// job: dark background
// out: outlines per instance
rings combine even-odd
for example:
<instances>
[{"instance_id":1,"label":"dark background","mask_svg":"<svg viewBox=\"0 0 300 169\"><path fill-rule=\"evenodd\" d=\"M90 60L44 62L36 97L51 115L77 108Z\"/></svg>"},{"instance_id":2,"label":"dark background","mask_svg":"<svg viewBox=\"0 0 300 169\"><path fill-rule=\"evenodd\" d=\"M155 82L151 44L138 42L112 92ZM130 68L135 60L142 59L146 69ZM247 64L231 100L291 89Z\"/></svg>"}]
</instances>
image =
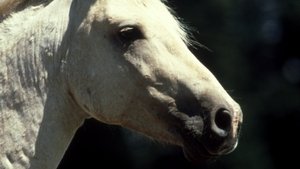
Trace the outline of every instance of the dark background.
<instances>
[{"instance_id":1,"label":"dark background","mask_svg":"<svg viewBox=\"0 0 300 169\"><path fill-rule=\"evenodd\" d=\"M209 169L278 169L295 168L299 163L300 125L300 56L299 52L300 26L300 0L294 0L169 0L169 4L173 7L182 20L192 28L196 40L208 47L211 51L201 48L190 48L200 61L206 65L241 106L244 113L244 121L239 147L231 154L220 158L215 161L196 166L185 160L180 148L168 145L164 145L122 128L99 123L94 120L88 120L79 130L58 169L80 168L84 169L105 168L140 169L192 169L196 168Z\"/></svg>"}]
</instances>

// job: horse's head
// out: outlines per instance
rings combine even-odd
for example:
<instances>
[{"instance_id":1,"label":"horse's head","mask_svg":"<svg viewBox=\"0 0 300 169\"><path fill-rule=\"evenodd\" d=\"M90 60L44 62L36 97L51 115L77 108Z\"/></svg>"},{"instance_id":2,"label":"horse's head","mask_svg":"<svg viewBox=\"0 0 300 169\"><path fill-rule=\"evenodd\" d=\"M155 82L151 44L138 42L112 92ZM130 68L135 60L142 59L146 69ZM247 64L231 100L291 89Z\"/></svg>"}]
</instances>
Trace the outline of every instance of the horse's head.
<instances>
[{"instance_id":1,"label":"horse's head","mask_svg":"<svg viewBox=\"0 0 300 169\"><path fill-rule=\"evenodd\" d=\"M182 146L187 157L195 161L212 158L233 151L237 144L239 130L242 120L242 113L238 104L229 96L209 70L200 63L187 47L185 34L178 22L170 13L166 6L158 0L145 1L141 0L104 0L95 2L89 9L75 31L70 45L66 62L67 76L70 90L79 107L92 117L110 124L117 124L143 133L158 140ZM80 9L77 9L76 13L80 13Z\"/></svg>"}]
</instances>

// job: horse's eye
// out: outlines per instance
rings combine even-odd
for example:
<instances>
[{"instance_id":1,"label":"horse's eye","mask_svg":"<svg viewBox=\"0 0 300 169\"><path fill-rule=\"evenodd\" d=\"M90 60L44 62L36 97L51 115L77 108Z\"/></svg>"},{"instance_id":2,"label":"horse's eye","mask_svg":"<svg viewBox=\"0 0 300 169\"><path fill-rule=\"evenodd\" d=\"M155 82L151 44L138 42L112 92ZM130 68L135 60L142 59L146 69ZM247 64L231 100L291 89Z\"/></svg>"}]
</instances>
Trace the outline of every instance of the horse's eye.
<instances>
[{"instance_id":1,"label":"horse's eye","mask_svg":"<svg viewBox=\"0 0 300 169\"><path fill-rule=\"evenodd\" d=\"M136 40L144 38L144 36L142 32L138 27L128 26L129 27L124 27L120 29L118 33L118 37L122 43L130 43Z\"/></svg>"}]
</instances>

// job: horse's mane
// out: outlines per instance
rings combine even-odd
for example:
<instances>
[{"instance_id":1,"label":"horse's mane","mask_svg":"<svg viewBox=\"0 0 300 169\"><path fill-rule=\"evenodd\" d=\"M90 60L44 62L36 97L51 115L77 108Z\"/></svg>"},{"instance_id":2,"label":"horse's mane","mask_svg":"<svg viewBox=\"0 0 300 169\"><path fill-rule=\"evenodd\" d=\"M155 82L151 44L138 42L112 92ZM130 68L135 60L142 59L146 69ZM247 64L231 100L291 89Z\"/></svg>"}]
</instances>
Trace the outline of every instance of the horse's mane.
<instances>
[{"instance_id":1,"label":"horse's mane","mask_svg":"<svg viewBox=\"0 0 300 169\"><path fill-rule=\"evenodd\" d=\"M49 4L49 3L54 0L0 0L0 23L6 18L15 12L21 11L26 8L30 6L34 6L43 4L45 5ZM184 24L182 24L182 22L180 18L175 17L175 19L177 22L180 28L179 33L180 33L182 38L186 43L188 45L190 45L196 47L196 46L200 47L208 48L195 41L190 29ZM173 11L169 6L168 0L161 0L166 6L173 15L176 16L176 12Z\"/></svg>"},{"instance_id":2,"label":"horse's mane","mask_svg":"<svg viewBox=\"0 0 300 169\"><path fill-rule=\"evenodd\" d=\"M43 3L47 3L53 0L0 0L0 23L3 20L12 13L22 10L29 6L38 5Z\"/></svg>"}]
</instances>

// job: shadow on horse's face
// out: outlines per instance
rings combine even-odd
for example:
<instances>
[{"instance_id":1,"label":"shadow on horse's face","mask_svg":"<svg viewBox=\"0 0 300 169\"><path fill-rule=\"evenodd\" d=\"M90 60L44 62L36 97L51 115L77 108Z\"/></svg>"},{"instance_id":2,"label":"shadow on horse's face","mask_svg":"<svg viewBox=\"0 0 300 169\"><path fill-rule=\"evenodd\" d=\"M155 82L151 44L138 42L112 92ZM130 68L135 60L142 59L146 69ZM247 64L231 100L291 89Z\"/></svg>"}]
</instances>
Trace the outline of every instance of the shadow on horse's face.
<instances>
[{"instance_id":1,"label":"shadow on horse's face","mask_svg":"<svg viewBox=\"0 0 300 169\"><path fill-rule=\"evenodd\" d=\"M94 4L88 13L86 18L80 26L74 36L69 53L71 60L69 66L69 82L80 107L91 116L101 121L111 124L117 124L140 132L156 139L183 147L186 157L195 162L216 157L233 151L236 147L242 118L242 113L238 104L234 102L211 73L193 55L189 50L185 42L185 36L177 21L160 1L134 1L114 0Z\"/></svg>"}]
</instances>

